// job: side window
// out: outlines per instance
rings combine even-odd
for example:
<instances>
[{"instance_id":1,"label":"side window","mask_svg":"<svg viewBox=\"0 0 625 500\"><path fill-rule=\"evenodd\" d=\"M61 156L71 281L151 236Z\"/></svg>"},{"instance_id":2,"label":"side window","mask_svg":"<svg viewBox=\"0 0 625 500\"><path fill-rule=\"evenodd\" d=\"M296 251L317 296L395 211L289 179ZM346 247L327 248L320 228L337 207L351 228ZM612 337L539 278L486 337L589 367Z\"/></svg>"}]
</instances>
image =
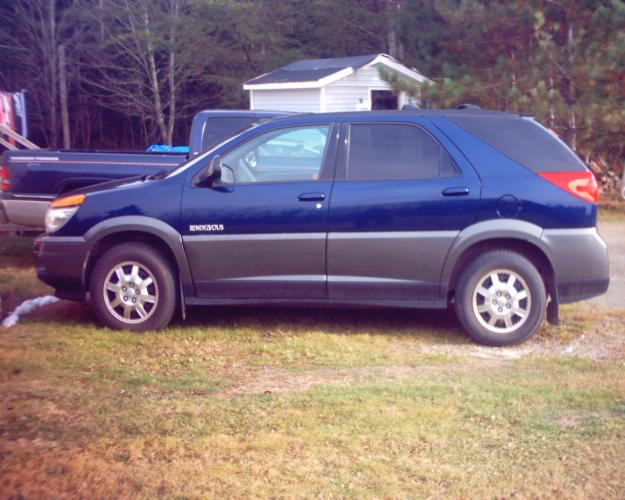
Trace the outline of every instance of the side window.
<instances>
[{"instance_id":1,"label":"side window","mask_svg":"<svg viewBox=\"0 0 625 500\"><path fill-rule=\"evenodd\" d=\"M236 183L276 182L293 181L311 181L319 179L327 144L330 127L329 125L295 127L276 130L262 134L223 156L222 163L234 170Z\"/></svg>"},{"instance_id":2,"label":"side window","mask_svg":"<svg viewBox=\"0 0 625 500\"><path fill-rule=\"evenodd\" d=\"M350 141L347 162L347 178L353 180L420 179L456 176L457 170L450 156L427 132L417 126L397 124L351 124L350 129Z\"/></svg>"}]
</instances>

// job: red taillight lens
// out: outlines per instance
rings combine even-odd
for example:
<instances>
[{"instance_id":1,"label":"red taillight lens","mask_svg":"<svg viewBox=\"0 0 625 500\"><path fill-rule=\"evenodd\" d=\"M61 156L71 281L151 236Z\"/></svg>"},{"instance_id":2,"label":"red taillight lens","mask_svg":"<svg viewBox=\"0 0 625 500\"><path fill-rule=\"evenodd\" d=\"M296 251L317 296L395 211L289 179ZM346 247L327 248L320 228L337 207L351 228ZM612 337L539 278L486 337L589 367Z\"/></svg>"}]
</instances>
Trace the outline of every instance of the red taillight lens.
<instances>
[{"instance_id":1,"label":"red taillight lens","mask_svg":"<svg viewBox=\"0 0 625 500\"><path fill-rule=\"evenodd\" d=\"M3 166L0 166L0 191L5 191L9 189L10 185L10 181L8 168Z\"/></svg>"},{"instance_id":2,"label":"red taillight lens","mask_svg":"<svg viewBox=\"0 0 625 500\"><path fill-rule=\"evenodd\" d=\"M598 184L592 172L586 171L581 172L545 172L538 174L543 178L555 185L571 194L591 203L598 203Z\"/></svg>"}]
</instances>

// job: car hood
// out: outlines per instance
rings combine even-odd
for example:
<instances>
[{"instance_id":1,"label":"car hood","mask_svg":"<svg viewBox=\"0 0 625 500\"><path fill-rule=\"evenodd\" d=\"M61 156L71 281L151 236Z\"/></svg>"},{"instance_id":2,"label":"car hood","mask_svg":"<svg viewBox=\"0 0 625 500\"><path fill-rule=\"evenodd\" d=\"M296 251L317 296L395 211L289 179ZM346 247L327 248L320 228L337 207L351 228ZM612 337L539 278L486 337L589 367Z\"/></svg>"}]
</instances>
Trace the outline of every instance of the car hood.
<instances>
[{"instance_id":1,"label":"car hood","mask_svg":"<svg viewBox=\"0 0 625 500\"><path fill-rule=\"evenodd\" d=\"M153 181L148 181L147 176L135 176L127 178L114 180L95 184L77 189L63 194L62 197L77 194L87 194L111 190L116 188L140 185L146 182L151 182Z\"/></svg>"}]
</instances>

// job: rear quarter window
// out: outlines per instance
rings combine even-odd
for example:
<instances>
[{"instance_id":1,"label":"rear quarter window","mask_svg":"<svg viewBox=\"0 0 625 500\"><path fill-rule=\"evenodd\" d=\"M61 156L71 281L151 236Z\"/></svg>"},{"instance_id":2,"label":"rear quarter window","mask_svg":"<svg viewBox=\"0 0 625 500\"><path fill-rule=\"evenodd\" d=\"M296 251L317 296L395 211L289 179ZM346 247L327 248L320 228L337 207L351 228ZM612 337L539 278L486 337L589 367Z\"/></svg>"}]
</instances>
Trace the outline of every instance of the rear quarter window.
<instances>
[{"instance_id":1,"label":"rear quarter window","mask_svg":"<svg viewBox=\"0 0 625 500\"><path fill-rule=\"evenodd\" d=\"M470 133L514 160L535 172L587 171L584 164L566 144L533 119L529 118L510 117L454 116L448 118Z\"/></svg>"}]
</instances>

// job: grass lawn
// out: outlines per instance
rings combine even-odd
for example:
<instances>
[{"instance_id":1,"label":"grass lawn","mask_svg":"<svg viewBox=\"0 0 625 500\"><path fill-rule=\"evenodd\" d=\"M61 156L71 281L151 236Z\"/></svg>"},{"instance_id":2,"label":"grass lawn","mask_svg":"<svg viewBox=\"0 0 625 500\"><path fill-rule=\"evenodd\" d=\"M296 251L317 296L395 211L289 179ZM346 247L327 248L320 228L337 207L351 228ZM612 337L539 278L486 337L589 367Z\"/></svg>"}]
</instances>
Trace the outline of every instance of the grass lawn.
<instances>
[{"instance_id":1,"label":"grass lawn","mask_svg":"<svg viewBox=\"0 0 625 500\"><path fill-rule=\"evenodd\" d=\"M24 318L16 327L0 330L0 490L3 497L83 496L88 497L261 497L478 497L622 497L625 478L625 312L578 305L563 307L563 326L545 326L531 342L509 350L477 347L464 336L453 316L439 312L238 308L200 308L192 310L188 320L161 332L140 335L106 330L96 325L87 306L62 302ZM27 242L0 238L0 292L10 304L49 291L33 275Z\"/></svg>"}]
</instances>

